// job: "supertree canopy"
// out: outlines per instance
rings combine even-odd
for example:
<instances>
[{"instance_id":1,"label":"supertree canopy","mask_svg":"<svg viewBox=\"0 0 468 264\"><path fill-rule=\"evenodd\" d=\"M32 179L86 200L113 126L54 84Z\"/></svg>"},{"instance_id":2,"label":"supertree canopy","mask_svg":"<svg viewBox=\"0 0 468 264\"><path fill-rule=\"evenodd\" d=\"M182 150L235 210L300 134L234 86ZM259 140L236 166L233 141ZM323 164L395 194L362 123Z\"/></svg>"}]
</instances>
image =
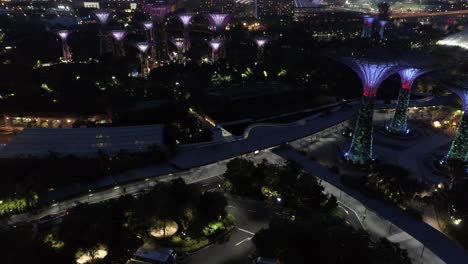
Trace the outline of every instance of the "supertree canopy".
<instances>
[{"instance_id":1,"label":"supertree canopy","mask_svg":"<svg viewBox=\"0 0 468 264\"><path fill-rule=\"evenodd\" d=\"M148 59L146 54L150 46L151 45L147 42L139 42L135 44L136 47L140 52L141 71L141 75L143 78L147 78L149 74L149 64Z\"/></svg>"},{"instance_id":2,"label":"supertree canopy","mask_svg":"<svg viewBox=\"0 0 468 264\"><path fill-rule=\"evenodd\" d=\"M106 25L108 22L110 18L111 12L106 10L96 10L94 13L97 18L101 24L102 25Z\"/></svg>"},{"instance_id":3,"label":"supertree canopy","mask_svg":"<svg viewBox=\"0 0 468 264\"><path fill-rule=\"evenodd\" d=\"M171 6L167 4L161 3L157 3L159 4L146 4L144 7L145 11L151 16L152 20L159 24L163 23L167 16L171 11Z\"/></svg>"},{"instance_id":4,"label":"supertree canopy","mask_svg":"<svg viewBox=\"0 0 468 264\"><path fill-rule=\"evenodd\" d=\"M65 30L61 30L55 33L60 37L62 44L63 61L67 62L71 62L72 59L70 50L68 45L68 41L67 40L70 33L69 31Z\"/></svg>"},{"instance_id":5,"label":"supertree canopy","mask_svg":"<svg viewBox=\"0 0 468 264\"><path fill-rule=\"evenodd\" d=\"M215 32L218 32L223 31L228 22L230 17L229 14L218 13L214 13L212 14L208 14L208 18L210 22L210 23L214 29Z\"/></svg>"},{"instance_id":6,"label":"supertree canopy","mask_svg":"<svg viewBox=\"0 0 468 264\"><path fill-rule=\"evenodd\" d=\"M398 101L394 116L391 123L387 128L388 131L395 134L404 135L409 133L409 130L407 126L407 114L409 105L410 95L410 90L415 79L429 71L424 69L418 68L405 68L398 72L401 78L402 83L398 98Z\"/></svg>"},{"instance_id":7,"label":"supertree canopy","mask_svg":"<svg viewBox=\"0 0 468 264\"><path fill-rule=\"evenodd\" d=\"M171 11L171 5L165 2L160 1L152 4L147 4L143 6L145 10L151 17L155 25L151 31L154 31L153 35L152 48L152 59L153 65L158 65L157 61L158 62L166 60L168 57L168 41L165 22L168 15Z\"/></svg>"},{"instance_id":8,"label":"supertree canopy","mask_svg":"<svg viewBox=\"0 0 468 264\"><path fill-rule=\"evenodd\" d=\"M141 53L146 53L149 47L150 46L148 42L139 42L135 44L135 45L140 52Z\"/></svg>"},{"instance_id":9,"label":"supertree canopy","mask_svg":"<svg viewBox=\"0 0 468 264\"><path fill-rule=\"evenodd\" d=\"M113 30L112 29L111 34L117 42L118 41L122 41L125 37L127 35L127 31L123 30Z\"/></svg>"},{"instance_id":10,"label":"supertree canopy","mask_svg":"<svg viewBox=\"0 0 468 264\"><path fill-rule=\"evenodd\" d=\"M268 39L265 37L258 37L254 39L254 41L257 46L258 50L257 54L257 58L260 59L261 55L263 54L264 46L268 43Z\"/></svg>"},{"instance_id":11,"label":"supertree canopy","mask_svg":"<svg viewBox=\"0 0 468 264\"><path fill-rule=\"evenodd\" d=\"M174 38L172 41L172 42L177 49L177 62L180 64L184 63L183 62L183 54L185 46L185 40L182 38Z\"/></svg>"},{"instance_id":12,"label":"supertree canopy","mask_svg":"<svg viewBox=\"0 0 468 264\"><path fill-rule=\"evenodd\" d=\"M458 88L450 87L451 90L459 96L462 102L463 106L463 113L459 123L458 129L454 139L452 142L451 147L446 157L447 160L455 159L460 160L464 162L468 162L468 101L468 87L462 88Z\"/></svg>"},{"instance_id":13,"label":"supertree canopy","mask_svg":"<svg viewBox=\"0 0 468 264\"><path fill-rule=\"evenodd\" d=\"M142 24L145 30L151 30L153 27L153 22L151 21L146 21L142 22Z\"/></svg>"},{"instance_id":14,"label":"supertree canopy","mask_svg":"<svg viewBox=\"0 0 468 264\"><path fill-rule=\"evenodd\" d=\"M354 133L351 145L348 152L345 153L345 158L356 164L365 164L373 159L372 144L373 125L372 124L374 108L374 103L377 91L382 81L387 78L398 70L397 62L392 60L383 61L383 60L376 61L376 60L353 58L345 58L341 60L354 70L361 79L363 86L363 95L360 108L357 119Z\"/></svg>"},{"instance_id":15,"label":"supertree canopy","mask_svg":"<svg viewBox=\"0 0 468 264\"><path fill-rule=\"evenodd\" d=\"M178 19L181 21L182 25L186 28L188 28L193 17L193 15L191 14L180 14L179 16L178 14Z\"/></svg>"}]
</instances>

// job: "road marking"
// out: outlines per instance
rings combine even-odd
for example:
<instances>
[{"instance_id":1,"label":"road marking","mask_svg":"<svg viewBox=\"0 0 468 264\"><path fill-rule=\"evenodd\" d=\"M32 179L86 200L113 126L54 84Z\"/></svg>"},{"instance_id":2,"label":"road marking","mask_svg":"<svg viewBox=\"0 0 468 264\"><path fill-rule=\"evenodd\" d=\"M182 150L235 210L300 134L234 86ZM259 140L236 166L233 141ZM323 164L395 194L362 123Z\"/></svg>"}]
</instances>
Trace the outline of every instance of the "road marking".
<instances>
[{"instance_id":1,"label":"road marking","mask_svg":"<svg viewBox=\"0 0 468 264\"><path fill-rule=\"evenodd\" d=\"M356 215L357 219L359 222L361 226L361 227L365 227L364 226L359 216L356 211L351 208L348 206L347 206L343 203L339 201L337 202L340 206L341 205L349 209L350 210Z\"/></svg>"},{"instance_id":2,"label":"road marking","mask_svg":"<svg viewBox=\"0 0 468 264\"><path fill-rule=\"evenodd\" d=\"M252 237L247 237L249 238L244 239L236 244L234 245L237 246L238 246L243 243L252 239Z\"/></svg>"},{"instance_id":3,"label":"road marking","mask_svg":"<svg viewBox=\"0 0 468 264\"><path fill-rule=\"evenodd\" d=\"M254 235L256 234L252 232L241 228L237 228L238 230L252 235Z\"/></svg>"},{"instance_id":4,"label":"road marking","mask_svg":"<svg viewBox=\"0 0 468 264\"><path fill-rule=\"evenodd\" d=\"M349 215L349 211L345 209L342 205L339 204L338 207L345 211L345 213Z\"/></svg>"}]
</instances>

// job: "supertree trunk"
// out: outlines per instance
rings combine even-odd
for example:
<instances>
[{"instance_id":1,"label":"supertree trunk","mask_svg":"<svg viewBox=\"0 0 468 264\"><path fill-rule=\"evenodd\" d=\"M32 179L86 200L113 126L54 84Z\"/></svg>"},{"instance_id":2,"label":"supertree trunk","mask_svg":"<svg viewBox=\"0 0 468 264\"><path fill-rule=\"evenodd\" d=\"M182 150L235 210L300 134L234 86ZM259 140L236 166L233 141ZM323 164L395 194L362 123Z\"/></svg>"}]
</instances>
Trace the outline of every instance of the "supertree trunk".
<instances>
[{"instance_id":1,"label":"supertree trunk","mask_svg":"<svg viewBox=\"0 0 468 264\"><path fill-rule=\"evenodd\" d=\"M448 153L446 158L447 160L454 159L460 160L466 162L468 161L468 112L467 114L466 110L461 118L457 133L453 141L450 149Z\"/></svg>"},{"instance_id":2,"label":"supertree trunk","mask_svg":"<svg viewBox=\"0 0 468 264\"><path fill-rule=\"evenodd\" d=\"M361 102L361 106L359 111L352 142L349 151L344 155L347 159L356 164L365 164L369 163L372 159L372 145L373 123L372 125L375 100L375 98L371 97L363 96Z\"/></svg>"},{"instance_id":3,"label":"supertree trunk","mask_svg":"<svg viewBox=\"0 0 468 264\"><path fill-rule=\"evenodd\" d=\"M410 90L408 89L401 88L399 94L397 105L393 119L388 129L390 132L398 134L407 134L408 132L407 121L407 116L410 98Z\"/></svg>"}]
</instances>

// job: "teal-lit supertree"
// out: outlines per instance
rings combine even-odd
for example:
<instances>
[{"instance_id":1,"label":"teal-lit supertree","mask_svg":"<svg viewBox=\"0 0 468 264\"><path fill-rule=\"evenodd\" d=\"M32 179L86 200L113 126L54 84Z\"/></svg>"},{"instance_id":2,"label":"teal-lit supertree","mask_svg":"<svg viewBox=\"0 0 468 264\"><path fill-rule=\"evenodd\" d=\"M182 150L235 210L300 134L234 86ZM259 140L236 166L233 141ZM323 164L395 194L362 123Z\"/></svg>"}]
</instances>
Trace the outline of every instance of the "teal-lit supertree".
<instances>
[{"instance_id":1,"label":"teal-lit supertree","mask_svg":"<svg viewBox=\"0 0 468 264\"><path fill-rule=\"evenodd\" d=\"M357 73L361 80L363 85L363 95L361 101L361 106L359 110L354 133L351 145L348 151L344 154L345 158L355 164L368 164L373 158L372 143L373 125L372 123L376 93L382 81L398 71L398 63L394 60L378 60L359 58L345 58L341 60L350 67Z\"/></svg>"},{"instance_id":2,"label":"teal-lit supertree","mask_svg":"<svg viewBox=\"0 0 468 264\"><path fill-rule=\"evenodd\" d=\"M463 108L463 113L459 123L458 129L454 139L452 142L451 147L446 157L446 160L452 160L450 159L460 160L464 162L468 162L468 87L462 88L458 88L450 87L451 90L459 96L462 102Z\"/></svg>"},{"instance_id":3,"label":"teal-lit supertree","mask_svg":"<svg viewBox=\"0 0 468 264\"><path fill-rule=\"evenodd\" d=\"M398 101L394 116L390 124L386 129L390 132L395 134L404 135L408 134L410 131L407 126L407 115L410 99L410 93L413 82L420 76L429 71L424 69L418 68L405 68L398 72L401 78L401 88L399 92Z\"/></svg>"}]
</instances>

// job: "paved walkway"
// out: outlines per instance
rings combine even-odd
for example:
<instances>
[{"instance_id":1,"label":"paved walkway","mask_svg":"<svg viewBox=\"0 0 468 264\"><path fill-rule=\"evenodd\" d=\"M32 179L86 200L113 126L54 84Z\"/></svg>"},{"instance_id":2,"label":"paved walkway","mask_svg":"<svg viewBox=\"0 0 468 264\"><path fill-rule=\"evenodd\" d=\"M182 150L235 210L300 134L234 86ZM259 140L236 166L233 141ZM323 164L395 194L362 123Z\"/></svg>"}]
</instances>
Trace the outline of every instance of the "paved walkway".
<instances>
[{"instance_id":1,"label":"paved walkway","mask_svg":"<svg viewBox=\"0 0 468 264\"><path fill-rule=\"evenodd\" d=\"M426 224L411 217L400 209L388 203L379 200L371 199L355 190L343 185L338 176L316 162L308 159L304 156L300 155L297 151L289 147L283 147L273 151L285 159L295 161L301 164L305 170L327 182L330 186L327 191L335 195L338 199L343 200L343 195L347 196L346 203L364 216L365 225L370 232L382 237L386 237L395 242L403 242L402 247L408 249L413 260L420 261L415 263L444 263L455 264L468 263L468 254L459 244L451 240L437 230ZM372 212L376 212L372 217Z\"/></svg>"}]
</instances>

